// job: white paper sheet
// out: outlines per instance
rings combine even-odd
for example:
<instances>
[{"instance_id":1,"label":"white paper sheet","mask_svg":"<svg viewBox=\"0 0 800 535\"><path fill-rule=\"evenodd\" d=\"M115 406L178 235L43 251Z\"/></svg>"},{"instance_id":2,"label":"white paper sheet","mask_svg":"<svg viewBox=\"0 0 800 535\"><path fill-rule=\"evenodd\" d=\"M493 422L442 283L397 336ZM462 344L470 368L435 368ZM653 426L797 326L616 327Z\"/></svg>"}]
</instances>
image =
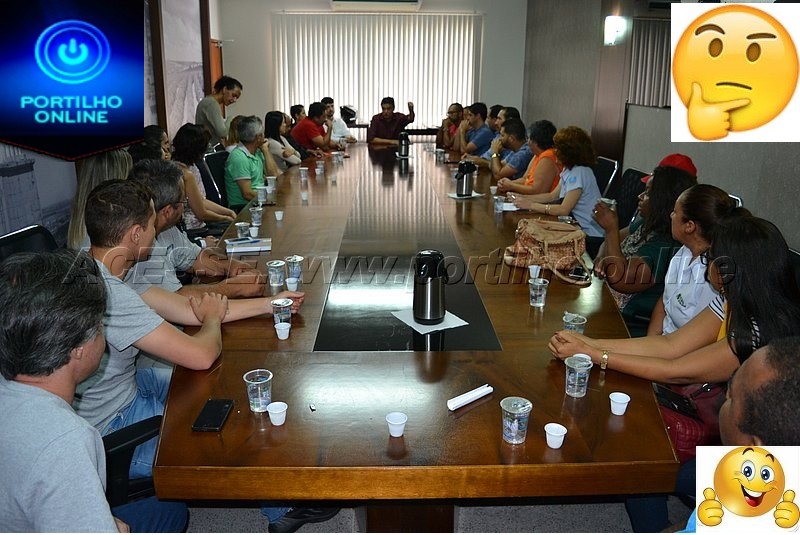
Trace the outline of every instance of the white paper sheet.
<instances>
[{"instance_id":1,"label":"white paper sheet","mask_svg":"<svg viewBox=\"0 0 800 535\"><path fill-rule=\"evenodd\" d=\"M426 325L418 323L414 320L412 309L391 312L394 316L408 325L421 334L426 334L437 331L468 325L469 323L447 311L442 322L434 325Z\"/></svg>"}]
</instances>

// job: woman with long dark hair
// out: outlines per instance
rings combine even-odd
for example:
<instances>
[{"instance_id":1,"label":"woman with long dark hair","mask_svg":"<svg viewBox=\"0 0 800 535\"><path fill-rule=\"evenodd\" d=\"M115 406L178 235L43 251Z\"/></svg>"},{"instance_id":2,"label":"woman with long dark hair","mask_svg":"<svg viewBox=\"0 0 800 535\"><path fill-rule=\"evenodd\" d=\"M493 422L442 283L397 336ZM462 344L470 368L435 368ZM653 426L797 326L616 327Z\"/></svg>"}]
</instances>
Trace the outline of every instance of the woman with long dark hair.
<instances>
[{"instance_id":1,"label":"woman with long dark hair","mask_svg":"<svg viewBox=\"0 0 800 535\"><path fill-rule=\"evenodd\" d=\"M655 304L663 292L666 273L671 259L680 244L673 239L671 232L671 213L680 194L695 184L697 179L685 171L674 167L660 166L655 168L643 192L639 197L639 216L624 230L620 232L617 212L601 202L594 207L594 218L605 231L605 242L595 261L594 271L600 278L605 278L632 336L645 336L651 314Z\"/></svg>"},{"instance_id":2,"label":"woman with long dark hair","mask_svg":"<svg viewBox=\"0 0 800 535\"><path fill-rule=\"evenodd\" d=\"M281 170L286 170L288 166L297 165L302 161L299 152L293 148L285 136L288 131L285 121L285 115L279 111L271 111L266 114L264 123L265 131L265 136L267 140L269 151L272 155L276 163Z\"/></svg>"}]
</instances>

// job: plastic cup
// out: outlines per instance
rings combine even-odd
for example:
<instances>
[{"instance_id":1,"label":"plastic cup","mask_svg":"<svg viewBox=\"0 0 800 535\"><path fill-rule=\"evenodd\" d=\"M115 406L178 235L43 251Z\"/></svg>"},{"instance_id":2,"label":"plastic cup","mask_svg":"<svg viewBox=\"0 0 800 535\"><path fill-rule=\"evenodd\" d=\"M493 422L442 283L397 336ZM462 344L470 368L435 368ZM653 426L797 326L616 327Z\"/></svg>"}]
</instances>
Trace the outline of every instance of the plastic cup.
<instances>
[{"instance_id":1,"label":"plastic cup","mask_svg":"<svg viewBox=\"0 0 800 535\"><path fill-rule=\"evenodd\" d=\"M287 266L288 277L297 279L299 280L302 276L302 264L305 258L297 254L285 257L286 266Z\"/></svg>"},{"instance_id":2,"label":"plastic cup","mask_svg":"<svg viewBox=\"0 0 800 535\"><path fill-rule=\"evenodd\" d=\"M255 369L244 373L243 378L246 385L250 408L252 412L261 413L266 412L268 406L271 402L271 383L273 375L271 371L264 369Z\"/></svg>"},{"instance_id":3,"label":"plastic cup","mask_svg":"<svg viewBox=\"0 0 800 535\"><path fill-rule=\"evenodd\" d=\"M401 437L404 433L404 429L408 419L407 415L401 412L394 412L387 414L386 419L389 429L390 436L395 437Z\"/></svg>"},{"instance_id":4,"label":"plastic cup","mask_svg":"<svg viewBox=\"0 0 800 535\"><path fill-rule=\"evenodd\" d=\"M323 174L324 172L324 163L322 162L317 162L315 170L316 174Z\"/></svg>"},{"instance_id":5,"label":"plastic cup","mask_svg":"<svg viewBox=\"0 0 800 535\"><path fill-rule=\"evenodd\" d=\"M299 279L294 277L290 277L286 279L287 290L292 291L296 291L298 287L299 281Z\"/></svg>"},{"instance_id":6,"label":"plastic cup","mask_svg":"<svg viewBox=\"0 0 800 535\"><path fill-rule=\"evenodd\" d=\"M557 423L549 423L544 426L544 428L546 435L547 446L553 449L558 449L562 446L567 430L564 426Z\"/></svg>"},{"instance_id":7,"label":"plastic cup","mask_svg":"<svg viewBox=\"0 0 800 535\"><path fill-rule=\"evenodd\" d=\"M530 278L529 282L530 301L529 299L530 306L538 308L543 308L545 305L547 289L549 284L549 280L542 278Z\"/></svg>"},{"instance_id":8,"label":"plastic cup","mask_svg":"<svg viewBox=\"0 0 800 535\"><path fill-rule=\"evenodd\" d=\"M275 189L275 187L273 186L266 186L266 193L269 195L273 194Z\"/></svg>"},{"instance_id":9,"label":"plastic cup","mask_svg":"<svg viewBox=\"0 0 800 535\"><path fill-rule=\"evenodd\" d=\"M511 444L520 444L525 442L530 414L533 407L532 403L527 399L520 397L505 397L500 403L502 414L502 426L503 440Z\"/></svg>"},{"instance_id":10,"label":"plastic cup","mask_svg":"<svg viewBox=\"0 0 800 535\"><path fill-rule=\"evenodd\" d=\"M300 178L303 179L307 179L308 177L308 167L301 167L299 168L300 174Z\"/></svg>"},{"instance_id":11,"label":"plastic cup","mask_svg":"<svg viewBox=\"0 0 800 535\"><path fill-rule=\"evenodd\" d=\"M501 196L495 196L494 199L494 212L497 213L502 213L504 208L504 206L505 198Z\"/></svg>"},{"instance_id":12,"label":"plastic cup","mask_svg":"<svg viewBox=\"0 0 800 535\"><path fill-rule=\"evenodd\" d=\"M610 400L611 410L612 414L617 415L624 415L631 397L627 394L622 392L612 392L609 396Z\"/></svg>"},{"instance_id":13,"label":"plastic cup","mask_svg":"<svg viewBox=\"0 0 800 535\"><path fill-rule=\"evenodd\" d=\"M290 324L291 322L291 308L293 301L287 298L282 298L270 301L273 308L273 315L275 324L285 323Z\"/></svg>"},{"instance_id":14,"label":"plastic cup","mask_svg":"<svg viewBox=\"0 0 800 535\"><path fill-rule=\"evenodd\" d=\"M280 426L285 423L288 406L285 402L271 402L267 407L267 411L272 425L276 426Z\"/></svg>"},{"instance_id":15,"label":"plastic cup","mask_svg":"<svg viewBox=\"0 0 800 535\"><path fill-rule=\"evenodd\" d=\"M539 265L530 265L528 266L529 272L529 277L533 279L539 278L540 276L541 270L541 266Z\"/></svg>"},{"instance_id":16,"label":"plastic cup","mask_svg":"<svg viewBox=\"0 0 800 535\"><path fill-rule=\"evenodd\" d=\"M277 177L275 176L266 176L267 184L268 189L270 187L274 189L276 187L277 181ZM269 190L267 190L268 192L269 194Z\"/></svg>"},{"instance_id":17,"label":"plastic cup","mask_svg":"<svg viewBox=\"0 0 800 535\"><path fill-rule=\"evenodd\" d=\"M301 191L301 200L304 201L308 201L308 191Z\"/></svg>"},{"instance_id":18,"label":"plastic cup","mask_svg":"<svg viewBox=\"0 0 800 535\"><path fill-rule=\"evenodd\" d=\"M279 210L277 210L274 212L275 218L277 221L281 221L282 220L284 215L283 211Z\"/></svg>"},{"instance_id":19,"label":"plastic cup","mask_svg":"<svg viewBox=\"0 0 800 535\"><path fill-rule=\"evenodd\" d=\"M497 191L497 186L490 186L490 193L492 196L496 195Z\"/></svg>"},{"instance_id":20,"label":"plastic cup","mask_svg":"<svg viewBox=\"0 0 800 535\"><path fill-rule=\"evenodd\" d=\"M266 203L267 199L267 194L268 192L266 187L264 186L257 186L253 189L255 189L257 196L257 200L259 204L263 204Z\"/></svg>"},{"instance_id":21,"label":"plastic cup","mask_svg":"<svg viewBox=\"0 0 800 535\"><path fill-rule=\"evenodd\" d=\"M237 238L245 238L249 237L249 230L250 224L245 222L237 222L235 225L237 232Z\"/></svg>"},{"instance_id":22,"label":"plastic cup","mask_svg":"<svg viewBox=\"0 0 800 535\"><path fill-rule=\"evenodd\" d=\"M257 238L259 233L260 227L261 226L259 226L254 225L249 227L249 233L251 238Z\"/></svg>"},{"instance_id":23,"label":"plastic cup","mask_svg":"<svg viewBox=\"0 0 800 535\"><path fill-rule=\"evenodd\" d=\"M251 217L251 224L254 226L261 226L263 210L260 206L258 207L250 207L249 210Z\"/></svg>"},{"instance_id":24,"label":"plastic cup","mask_svg":"<svg viewBox=\"0 0 800 535\"><path fill-rule=\"evenodd\" d=\"M291 327L291 323L281 322L276 324L275 323L275 327L277 334L279 340L284 340L288 339Z\"/></svg>"},{"instance_id":25,"label":"plastic cup","mask_svg":"<svg viewBox=\"0 0 800 535\"><path fill-rule=\"evenodd\" d=\"M587 318L583 316L566 312L562 318L564 329L574 331L580 334L584 333L587 322Z\"/></svg>"},{"instance_id":26,"label":"plastic cup","mask_svg":"<svg viewBox=\"0 0 800 535\"><path fill-rule=\"evenodd\" d=\"M591 368L593 364L590 357L585 354L577 354L565 359L566 377L566 382L565 391L568 396L579 398L586 395Z\"/></svg>"}]
</instances>

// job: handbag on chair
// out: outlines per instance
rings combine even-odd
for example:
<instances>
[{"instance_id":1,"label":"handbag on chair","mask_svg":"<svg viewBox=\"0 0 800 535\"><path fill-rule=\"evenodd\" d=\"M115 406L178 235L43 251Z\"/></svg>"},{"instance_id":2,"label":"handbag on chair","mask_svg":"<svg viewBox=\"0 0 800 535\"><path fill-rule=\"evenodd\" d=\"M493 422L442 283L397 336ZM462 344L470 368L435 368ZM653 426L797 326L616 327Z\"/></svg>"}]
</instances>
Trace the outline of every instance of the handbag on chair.
<instances>
[{"instance_id":1,"label":"handbag on chair","mask_svg":"<svg viewBox=\"0 0 800 535\"><path fill-rule=\"evenodd\" d=\"M592 272L585 264L582 257L586 249L586 235L581 229L567 223L534 219L521 219L518 224L515 234L516 240L513 245L506 247L504 254L504 263L511 266L524 267L535 264L552 271L555 276L566 282L583 286L591 284L591 277L585 280L572 279L559 272L568 271L576 266L582 266L586 273Z\"/></svg>"},{"instance_id":2,"label":"handbag on chair","mask_svg":"<svg viewBox=\"0 0 800 535\"><path fill-rule=\"evenodd\" d=\"M665 385L654 383L653 385L666 428L680 462L684 463L696 457L696 446L720 444L718 413L725 398L725 385L713 383L686 385Z\"/></svg>"}]
</instances>

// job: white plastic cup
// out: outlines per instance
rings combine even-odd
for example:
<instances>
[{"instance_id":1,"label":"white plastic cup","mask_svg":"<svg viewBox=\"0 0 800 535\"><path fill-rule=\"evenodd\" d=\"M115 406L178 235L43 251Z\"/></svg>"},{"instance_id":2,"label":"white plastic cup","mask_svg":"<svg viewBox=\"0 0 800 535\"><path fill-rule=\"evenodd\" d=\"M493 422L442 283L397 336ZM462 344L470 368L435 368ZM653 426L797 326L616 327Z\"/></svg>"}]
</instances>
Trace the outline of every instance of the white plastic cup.
<instances>
[{"instance_id":1,"label":"white plastic cup","mask_svg":"<svg viewBox=\"0 0 800 535\"><path fill-rule=\"evenodd\" d=\"M268 191L266 187L262 186L257 186L254 188L257 194L257 200L260 205L266 204L267 199L267 195Z\"/></svg>"},{"instance_id":2,"label":"white plastic cup","mask_svg":"<svg viewBox=\"0 0 800 535\"><path fill-rule=\"evenodd\" d=\"M531 278L529 281L529 292L530 296L529 303L532 307L542 308L545 306L547 290L548 289L549 281L543 278Z\"/></svg>"},{"instance_id":3,"label":"white plastic cup","mask_svg":"<svg viewBox=\"0 0 800 535\"><path fill-rule=\"evenodd\" d=\"M617 415L624 415L631 397L627 394L622 392L612 392L609 396L610 400L611 410L612 414Z\"/></svg>"},{"instance_id":4,"label":"white plastic cup","mask_svg":"<svg viewBox=\"0 0 800 535\"><path fill-rule=\"evenodd\" d=\"M275 324L275 328L279 340L284 340L288 339L291 327L290 323L283 322Z\"/></svg>"},{"instance_id":5,"label":"white plastic cup","mask_svg":"<svg viewBox=\"0 0 800 535\"><path fill-rule=\"evenodd\" d=\"M275 176L268 176L266 177L267 183L267 187L275 188L277 183L277 177ZM269 192L271 191L267 190L269 194Z\"/></svg>"},{"instance_id":6,"label":"white plastic cup","mask_svg":"<svg viewBox=\"0 0 800 535\"><path fill-rule=\"evenodd\" d=\"M267 406L267 410L271 423L275 426L282 426L285 422L288 405L284 402L272 402Z\"/></svg>"},{"instance_id":7,"label":"white plastic cup","mask_svg":"<svg viewBox=\"0 0 800 535\"><path fill-rule=\"evenodd\" d=\"M283 211L279 210L278 210L274 212L275 218L277 221L281 221L282 220L284 215Z\"/></svg>"},{"instance_id":8,"label":"white plastic cup","mask_svg":"<svg viewBox=\"0 0 800 535\"><path fill-rule=\"evenodd\" d=\"M308 177L308 167L301 167L299 168L300 174L300 178L303 179L307 179Z\"/></svg>"},{"instance_id":9,"label":"white plastic cup","mask_svg":"<svg viewBox=\"0 0 800 535\"><path fill-rule=\"evenodd\" d=\"M395 437L399 437L403 436L406 423L408 419L407 415L401 412L394 412L387 414L386 419L389 429L390 436Z\"/></svg>"},{"instance_id":10,"label":"white plastic cup","mask_svg":"<svg viewBox=\"0 0 800 535\"><path fill-rule=\"evenodd\" d=\"M259 206L256 206L249 208L249 210L251 217L251 226L260 226L262 221L263 208Z\"/></svg>"},{"instance_id":11,"label":"white plastic cup","mask_svg":"<svg viewBox=\"0 0 800 535\"><path fill-rule=\"evenodd\" d=\"M593 364L590 356L585 354L579 353L565 359L566 380L565 393L571 397L580 398L585 396L587 392L590 373Z\"/></svg>"},{"instance_id":12,"label":"white plastic cup","mask_svg":"<svg viewBox=\"0 0 800 535\"><path fill-rule=\"evenodd\" d=\"M493 196L495 196L497 192L497 186L490 186L490 194Z\"/></svg>"},{"instance_id":13,"label":"white plastic cup","mask_svg":"<svg viewBox=\"0 0 800 535\"><path fill-rule=\"evenodd\" d=\"M237 232L237 238L247 238L249 235L249 230L250 224L246 222L237 222L235 225Z\"/></svg>"},{"instance_id":14,"label":"white plastic cup","mask_svg":"<svg viewBox=\"0 0 800 535\"><path fill-rule=\"evenodd\" d=\"M497 213L501 213L505 210L504 209L505 198L501 196L494 196L494 212Z\"/></svg>"},{"instance_id":15,"label":"white plastic cup","mask_svg":"<svg viewBox=\"0 0 800 535\"><path fill-rule=\"evenodd\" d=\"M262 413L266 411L268 406L271 402L271 391L273 375L271 371L264 369L255 369L244 373L243 378L246 385L249 403L251 411L258 413Z\"/></svg>"},{"instance_id":16,"label":"white plastic cup","mask_svg":"<svg viewBox=\"0 0 800 535\"><path fill-rule=\"evenodd\" d=\"M557 423L549 423L544 426L544 428L546 435L546 441L549 448L558 449L563 445L564 438L568 430L564 426Z\"/></svg>"},{"instance_id":17,"label":"white plastic cup","mask_svg":"<svg viewBox=\"0 0 800 535\"><path fill-rule=\"evenodd\" d=\"M528 266L529 272L529 277L534 279L540 277L541 270L541 266L539 265L530 265Z\"/></svg>"},{"instance_id":18,"label":"white plastic cup","mask_svg":"<svg viewBox=\"0 0 800 535\"><path fill-rule=\"evenodd\" d=\"M294 277L290 277L286 279L287 290L292 291L296 291L298 287L299 279Z\"/></svg>"},{"instance_id":19,"label":"white plastic cup","mask_svg":"<svg viewBox=\"0 0 800 535\"><path fill-rule=\"evenodd\" d=\"M528 399L515 396L503 398L500 403L501 408L503 441L512 444L520 444L526 441L529 418L532 411L533 405Z\"/></svg>"},{"instance_id":20,"label":"white plastic cup","mask_svg":"<svg viewBox=\"0 0 800 535\"><path fill-rule=\"evenodd\" d=\"M265 191L266 189L266 194L270 195L274 193L275 187L273 186L266 186Z\"/></svg>"},{"instance_id":21,"label":"white plastic cup","mask_svg":"<svg viewBox=\"0 0 800 535\"><path fill-rule=\"evenodd\" d=\"M301 200L304 201L308 201L308 191L301 191Z\"/></svg>"},{"instance_id":22,"label":"white plastic cup","mask_svg":"<svg viewBox=\"0 0 800 535\"><path fill-rule=\"evenodd\" d=\"M583 334L587 323L587 318L581 315L568 313L565 313L562 318L563 324L563 328L566 330L570 330L578 333L579 334Z\"/></svg>"},{"instance_id":23,"label":"white plastic cup","mask_svg":"<svg viewBox=\"0 0 800 535\"><path fill-rule=\"evenodd\" d=\"M254 226L250 226L249 231L250 236L253 238L257 238L259 233L260 227L261 226L252 225Z\"/></svg>"}]
</instances>

